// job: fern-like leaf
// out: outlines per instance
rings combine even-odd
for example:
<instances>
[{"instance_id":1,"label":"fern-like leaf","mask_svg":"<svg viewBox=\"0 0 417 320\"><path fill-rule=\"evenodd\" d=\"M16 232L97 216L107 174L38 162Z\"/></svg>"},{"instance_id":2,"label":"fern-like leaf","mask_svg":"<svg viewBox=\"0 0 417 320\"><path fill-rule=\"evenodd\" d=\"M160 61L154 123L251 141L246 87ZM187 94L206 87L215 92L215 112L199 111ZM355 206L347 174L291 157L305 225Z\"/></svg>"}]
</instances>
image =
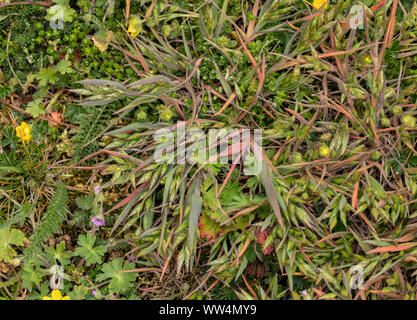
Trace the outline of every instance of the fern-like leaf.
<instances>
[{"instance_id":1,"label":"fern-like leaf","mask_svg":"<svg viewBox=\"0 0 417 320\"><path fill-rule=\"evenodd\" d=\"M64 184L60 183L57 188L56 192L50 203L44 216L43 217L39 226L34 232L31 238L31 243L29 247L25 250L24 255L27 260L32 257L36 254L41 251L42 245L45 239L49 238L55 233L59 231L60 224L64 221L66 214L66 209L68 201L68 196L66 188Z\"/></svg>"},{"instance_id":2,"label":"fern-like leaf","mask_svg":"<svg viewBox=\"0 0 417 320\"><path fill-rule=\"evenodd\" d=\"M111 118L111 114L115 111L113 107L103 107L101 108L97 107L83 106L83 112L76 117L75 121L79 128L72 130L75 135L72 139L74 143L74 160L77 161L99 150L99 146L98 141L91 141L95 138L106 128L107 120Z\"/></svg>"}]
</instances>

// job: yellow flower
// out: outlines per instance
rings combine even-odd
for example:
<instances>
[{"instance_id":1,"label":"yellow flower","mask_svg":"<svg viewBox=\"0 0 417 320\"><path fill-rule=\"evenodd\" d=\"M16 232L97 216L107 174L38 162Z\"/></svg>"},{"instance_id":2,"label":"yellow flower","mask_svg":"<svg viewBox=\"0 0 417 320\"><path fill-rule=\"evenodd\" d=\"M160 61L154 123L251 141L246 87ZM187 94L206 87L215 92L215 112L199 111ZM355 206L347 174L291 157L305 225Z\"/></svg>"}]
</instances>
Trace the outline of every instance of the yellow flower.
<instances>
[{"instance_id":1,"label":"yellow flower","mask_svg":"<svg viewBox=\"0 0 417 320\"><path fill-rule=\"evenodd\" d=\"M322 6L325 10L328 6L328 4L329 0L314 0L312 4L311 3L307 1L305 1L309 4L315 9L317 10L322 8Z\"/></svg>"},{"instance_id":2,"label":"yellow flower","mask_svg":"<svg viewBox=\"0 0 417 320\"><path fill-rule=\"evenodd\" d=\"M70 300L70 298L69 296L65 296L63 297L60 291L61 290L52 290L51 297L47 296L45 296L44 295L43 300Z\"/></svg>"},{"instance_id":3,"label":"yellow flower","mask_svg":"<svg viewBox=\"0 0 417 320\"><path fill-rule=\"evenodd\" d=\"M30 132L31 132L31 128L26 122L22 122L20 126L16 127L16 135L22 142L26 142L30 141L33 137Z\"/></svg>"},{"instance_id":4,"label":"yellow flower","mask_svg":"<svg viewBox=\"0 0 417 320\"><path fill-rule=\"evenodd\" d=\"M136 37L142 30L142 22L139 16L137 15L131 15L129 19L129 26L127 31L131 34L132 37Z\"/></svg>"},{"instance_id":5,"label":"yellow flower","mask_svg":"<svg viewBox=\"0 0 417 320\"><path fill-rule=\"evenodd\" d=\"M325 145L321 145L319 149L319 152L320 156L325 157L329 155L329 151L330 151L329 147Z\"/></svg>"}]
</instances>

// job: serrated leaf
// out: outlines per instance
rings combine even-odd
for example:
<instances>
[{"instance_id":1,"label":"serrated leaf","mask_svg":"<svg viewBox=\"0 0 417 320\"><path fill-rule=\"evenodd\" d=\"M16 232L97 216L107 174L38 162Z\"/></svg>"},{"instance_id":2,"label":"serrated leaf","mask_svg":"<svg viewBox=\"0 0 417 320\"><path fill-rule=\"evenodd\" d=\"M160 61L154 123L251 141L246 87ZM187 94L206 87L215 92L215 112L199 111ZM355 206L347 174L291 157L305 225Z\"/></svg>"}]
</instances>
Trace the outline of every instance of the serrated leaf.
<instances>
[{"instance_id":1,"label":"serrated leaf","mask_svg":"<svg viewBox=\"0 0 417 320\"><path fill-rule=\"evenodd\" d=\"M9 227L0 229L0 261L4 261L7 262L13 259L17 254L15 250L11 247L12 245L19 246L23 246L25 241L27 240L23 232L19 230L15 229L11 229L11 231Z\"/></svg>"},{"instance_id":2,"label":"serrated leaf","mask_svg":"<svg viewBox=\"0 0 417 320\"><path fill-rule=\"evenodd\" d=\"M58 243L54 249L52 246L45 247L45 251L53 261L54 263L57 261L61 263L62 265L66 265L70 263L70 259L73 255L74 254L70 251L66 251L66 248L65 241L61 241L59 244Z\"/></svg>"},{"instance_id":3,"label":"serrated leaf","mask_svg":"<svg viewBox=\"0 0 417 320\"><path fill-rule=\"evenodd\" d=\"M38 285L41 283L43 275L44 275L41 268L39 266L31 264L32 263L25 263L22 274L22 287L29 290L30 291L32 291L32 288L33 284Z\"/></svg>"},{"instance_id":4,"label":"serrated leaf","mask_svg":"<svg viewBox=\"0 0 417 320\"><path fill-rule=\"evenodd\" d=\"M71 300L84 300L88 292L88 288L82 285L78 286L74 286L73 290L69 294Z\"/></svg>"},{"instance_id":5,"label":"serrated leaf","mask_svg":"<svg viewBox=\"0 0 417 320\"><path fill-rule=\"evenodd\" d=\"M26 110L28 112L34 117L38 117L40 115L44 115L45 113L45 109L44 111L43 106L41 103L41 99L36 99L36 100L29 102L27 107Z\"/></svg>"},{"instance_id":6,"label":"serrated leaf","mask_svg":"<svg viewBox=\"0 0 417 320\"><path fill-rule=\"evenodd\" d=\"M86 235L79 235L78 245L81 246L77 248L74 254L83 257L86 261L86 265L89 266L93 264L102 262L102 258L107 251L107 250L104 246L100 246L94 247L95 241L96 241L96 237L89 233Z\"/></svg>"},{"instance_id":7,"label":"serrated leaf","mask_svg":"<svg viewBox=\"0 0 417 320\"><path fill-rule=\"evenodd\" d=\"M48 85L48 84L52 84L56 82L58 80L55 73L54 69L50 68L42 68L35 76L36 79L39 80L39 86L44 87Z\"/></svg>"},{"instance_id":8,"label":"serrated leaf","mask_svg":"<svg viewBox=\"0 0 417 320\"><path fill-rule=\"evenodd\" d=\"M72 70L74 69L70 68L71 64L71 62L66 60L61 60L59 63L54 66L54 70L62 74L72 73L74 71Z\"/></svg>"},{"instance_id":9,"label":"serrated leaf","mask_svg":"<svg viewBox=\"0 0 417 320\"><path fill-rule=\"evenodd\" d=\"M118 293L123 291L129 288L130 284L136 279L137 275L136 273L126 272L121 272L127 270L131 270L135 267L133 263L127 262L122 266L122 258L117 258L108 263L104 264L102 269L103 273L97 276L97 281L103 281L111 278L110 282L109 287L110 292L114 292Z\"/></svg>"}]
</instances>

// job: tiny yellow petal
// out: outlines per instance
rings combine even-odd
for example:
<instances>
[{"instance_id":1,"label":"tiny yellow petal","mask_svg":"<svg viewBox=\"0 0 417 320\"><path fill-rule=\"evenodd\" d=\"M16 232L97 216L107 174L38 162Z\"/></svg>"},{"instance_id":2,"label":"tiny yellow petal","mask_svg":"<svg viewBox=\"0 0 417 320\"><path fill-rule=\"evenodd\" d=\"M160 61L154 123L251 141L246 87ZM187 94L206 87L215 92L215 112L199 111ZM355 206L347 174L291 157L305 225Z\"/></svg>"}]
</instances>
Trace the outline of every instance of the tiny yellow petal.
<instances>
[{"instance_id":1,"label":"tiny yellow petal","mask_svg":"<svg viewBox=\"0 0 417 320\"><path fill-rule=\"evenodd\" d=\"M325 10L328 6L328 0L314 0L312 4L308 2L313 8L317 10L322 8L322 6Z\"/></svg>"},{"instance_id":2,"label":"tiny yellow petal","mask_svg":"<svg viewBox=\"0 0 417 320\"><path fill-rule=\"evenodd\" d=\"M139 33L139 31L132 25L130 25L128 29L128 31L131 35L132 37L136 37Z\"/></svg>"},{"instance_id":3,"label":"tiny yellow petal","mask_svg":"<svg viewBox=\"0 0 417 320\"><path fill-rule=\"evenodd\" d=\"M60 300L62 299L62 295L60 291L58 290L53 290L51 294L53 300Z\"/></svg>"},{"instance_id":4,"label":"tiny yellow petal","mask_svg":"<svg viewBox=\"0 0 417 320\"><path fill-rule=\"evenodd\" d=\"M330 150L328 146L324 145L322 145L321 147L320 145L319 152L322 157L325 157L329 155Z\"/></svg>"},{"instance_id":5,"label":"tiny yellow petal","mask_svg":"<svg viewBox=\"0 0 417 320\"><path fill-rule=\"evenodd\" d=\"M65 296L63 297L60 291L61 290L54 289L56 290L53 290L50 297L47 296L43 297L43 300L70 300L70 298L69 296Z\"/></svg>"},{"instance_id":6,"label":"tiny yellow petal","mask_svg":"<svg viewBox=\"0 0 417 320\"><path fill-rule=\"evenodd\" d=\"M142 21L139 16L133 15L132 15L129 20L129 26L127 31L130 33L132 37L136 37L142 30Z\"/></svg>"}]
</instances>

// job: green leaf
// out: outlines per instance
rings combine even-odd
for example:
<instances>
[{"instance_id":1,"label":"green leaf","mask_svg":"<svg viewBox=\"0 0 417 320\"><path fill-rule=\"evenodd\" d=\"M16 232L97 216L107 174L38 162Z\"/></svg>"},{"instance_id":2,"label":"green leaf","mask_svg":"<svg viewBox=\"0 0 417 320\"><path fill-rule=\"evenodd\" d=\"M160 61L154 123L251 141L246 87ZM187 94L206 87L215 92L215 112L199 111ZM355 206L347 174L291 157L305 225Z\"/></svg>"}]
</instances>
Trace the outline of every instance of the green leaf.
<instances>
[{"instance_id":1,"label":"green leaf","mask_svg":"<svg viewBox=\"0 0 417 320\"><path fill-rule=\"evenodd\" d=\"M212 239L216 238L217 234L221 232L222 230L218 223L210 219L207 215L203 213L201 216L200 223L200 237L204 238Z\"/></svg>"},{"instance_id":2,"label":"green leaf","mask_svg":"<svg viewBox=\"0 0 417 320\"><path fill-rule=\"evenodd\" d=\"M66 251L66 246L64 241L61 241L60 243L56 245L56 249L51 246L49 246L45 248L45 252L50 256L52 260L58 261L63 265L67 265L70 261L70 259L73 255L73 253L69 251Z\"/></svg>"},{"instance_id":3,"label":"green leaf","mask_svg":"<svg viewBox=\"0 0 417 320\"><path fill-rule=\"evenodd\" d=\"M19 246L23 246L26 238L22 231L15 229L10 230L9 226L8 228L4 228L0 230L0 261L4 261L7 262L13 259L18 253L10 246L12 245Z\"/></svg>"},{"instance_id":4,"label":"green leaf","mask_svg":"<svg viewBox=\"0 0 417 320\"><path fill-rule=\"evenodd\" d=\"M46 18L48 21L55 20L60 16L62 9L62 18L64 22L72 22L75 14L76 14L76 11L70 7L68 1L66 0L55 0L56 5L50 7L47 12Z\"/></svg>"},{"instance_id":5,"label":"green leaf","mask_svg":"<svg viewBox=\"0 0 417 320\"><path fill-rule=\"evenodd\" d=\"M102 269L103 273L97 276L97 281L103 281L111 278L110 282L109 287L110 292L114 292L118 293L123 291L129 288L130 284L136 279L137 275L136 273L124 272L120 272L127 270L132 270L135 265L129 262L125 263L122 267L122 258L117 258L108 263L104 264Z\"/></svg>"},{"instance_id":6,"label":"green leaf","mask_svg":"<svg viewBox=\"0 0 417 320\"><path fill-rule=\"evenodd\" d=\"M95 263L101 263L103 255L108 251L104 246L100 246L94 247L94 244L96 240L96 237L89 233L86 235L80 235L78 241L78 245L81 246L77 248L74 254L83 257L86 261L86 265L89 266Z\"/></svg>"},{"instance_id":7,"label":"green leaf","mask_svg":"<svg viewBox=\"0 0 417 320\"><path fill-rule=\"evenodd\" d=\"M31 214L31 207L28 201L22 205L20 213L19 213L10 219L5 223L0 225L0 230L5 228L15 223L19 222L22 224L25 218ZM2 167L0 167L0 170L2 170Z\"/></svg>"},{"instance_id":8,"label":"green leaf","mask_svg":"<svg viewBox=\"0 0 417 320\"><path fill-rule=\"evenodd\" d=\"M337 295L336 293L329 293L327 294L326 294L320 297L321 300L328 299L334 299L338 296Z\"/></svg>"},{"instance_id":9,"label":"green leaf","mask_svg":"<svg viewBox=\"0 0 417 320\"><path fill-rule=\"evenodd\" d=\"M93 208L94 202L94 196L92 195L86 195L76 198L76 203L79 208L83 210L90 210Z\"/></svg>"},{"instance_id":10,"label":"green leaf","mask_svg":"<svg viewBox=\"0 0 417 320\"><path fill-rule=\"evenodd\" d=\"M193 245L195 232L197 228L202 206L203 201L200 195L200 189L201 181L198 177L195 184L193 185L194 189L192 192L190 204L189 223L189 238L190 246L192 249Z\"/></svg>"},{"instance_id":11,"label":"green leaf","mask_svg":"<svg viewBox=\"0 0 417 320\"><path fill-rule=\"evenodd\" d=\"M17 278L16 277L12 277L10 280L3 282L4 281L0 281L0 289L3 288L5 288L12 285L16 282L17 282Z\"/></svg>"},{"instance_id":12,"label":"green leaf","mask_svg":"<svg viewBox=\"0 0 417 320\"><path fill-rule=\"evenodd\" d=\"M58 64L54 66L54 70L62 74L72 73L74 71L72 70L74 69L70 68L71 64L71 62L66 60L61 60Z\"/></svg>"},{"instance_id":13,"label":"green leaf","mask_svg":"<svg viewBox=\"0 0 417 320\"><path fill-rule=\"evenodd\" d=\"M32 291L32 284L39 285L42 280L44 273L40 267L38 265L34 266L33 264L29 263L25 263L22 274L22 287L29 290L30 291Z\"/></svg>"},{"instance_id":14,"label":"green leaf","mask_svg":"<svg viewBox=\"0 0 417 320\"><path fill-rule=\"evenodd\" d=\"M53 0L54 3L58 5L64 6L68 6L70 5L69 1L70 3L70 0Z\"/></svg>"},{"instance_id":15,"label":"green leaf","mask_svg":"<svg viewBox=\"0 0 417 320\"><path fill-rule=\"evenodd\" d=\"M82 285L78 286L74 286L73 291L69 293L71 300L84 300L88 292L88 288Z\"/></svg>"},{"instance_id":16,"label":"green leaf","mask_svg":"<svg viewBox=\"0 0 417 320\"><path fill-rule=\"evenodd\" d=\"M38 117L40 115L44 115L45 113L45 112L41 103L41 99L36 99L36 100L29 102L27 107L26 110L28 112L34 117Z\"/></svg>"},{"instance_id":17,"label":"green leaf","mask_svg":"<svg viewBox=\"0 0 417 320\"><path fill-rule=\"evenodd\" d=\"M44 87L48 85L48 84L52 84L56 82L58 80L55 73L55 70L51 68L42 68L35 76L36 79L39 80L39 85L42 87Z\"/></svg>"},{"instance_id":18,"label":"green leaf","mask_svg":"<svg viewBox=\"0 0 417 320\"><path fill-rule=\"evenodd\" d=\"M385 191L378 181L374 178L372 176L368 175L367 177L371 188L376 194L378 196L381 198L387 198L387 195Z\"/></svg>"},{"instance_id":19,"label":"green leaf","mask_svg":"<svg viewBox=\"0 0 417 320\"><path fill-rule=\"evenodd\" d=\"M283 228L284 226L282 220L282 218L280 208L278 202L277 192L275 190L274 184L273 184L269 167L266 161L262 159L262 170L259 175L259 179L264 187L266 192L267 198L276 216L279 223Z\"/></svg>"}]
</instances>

